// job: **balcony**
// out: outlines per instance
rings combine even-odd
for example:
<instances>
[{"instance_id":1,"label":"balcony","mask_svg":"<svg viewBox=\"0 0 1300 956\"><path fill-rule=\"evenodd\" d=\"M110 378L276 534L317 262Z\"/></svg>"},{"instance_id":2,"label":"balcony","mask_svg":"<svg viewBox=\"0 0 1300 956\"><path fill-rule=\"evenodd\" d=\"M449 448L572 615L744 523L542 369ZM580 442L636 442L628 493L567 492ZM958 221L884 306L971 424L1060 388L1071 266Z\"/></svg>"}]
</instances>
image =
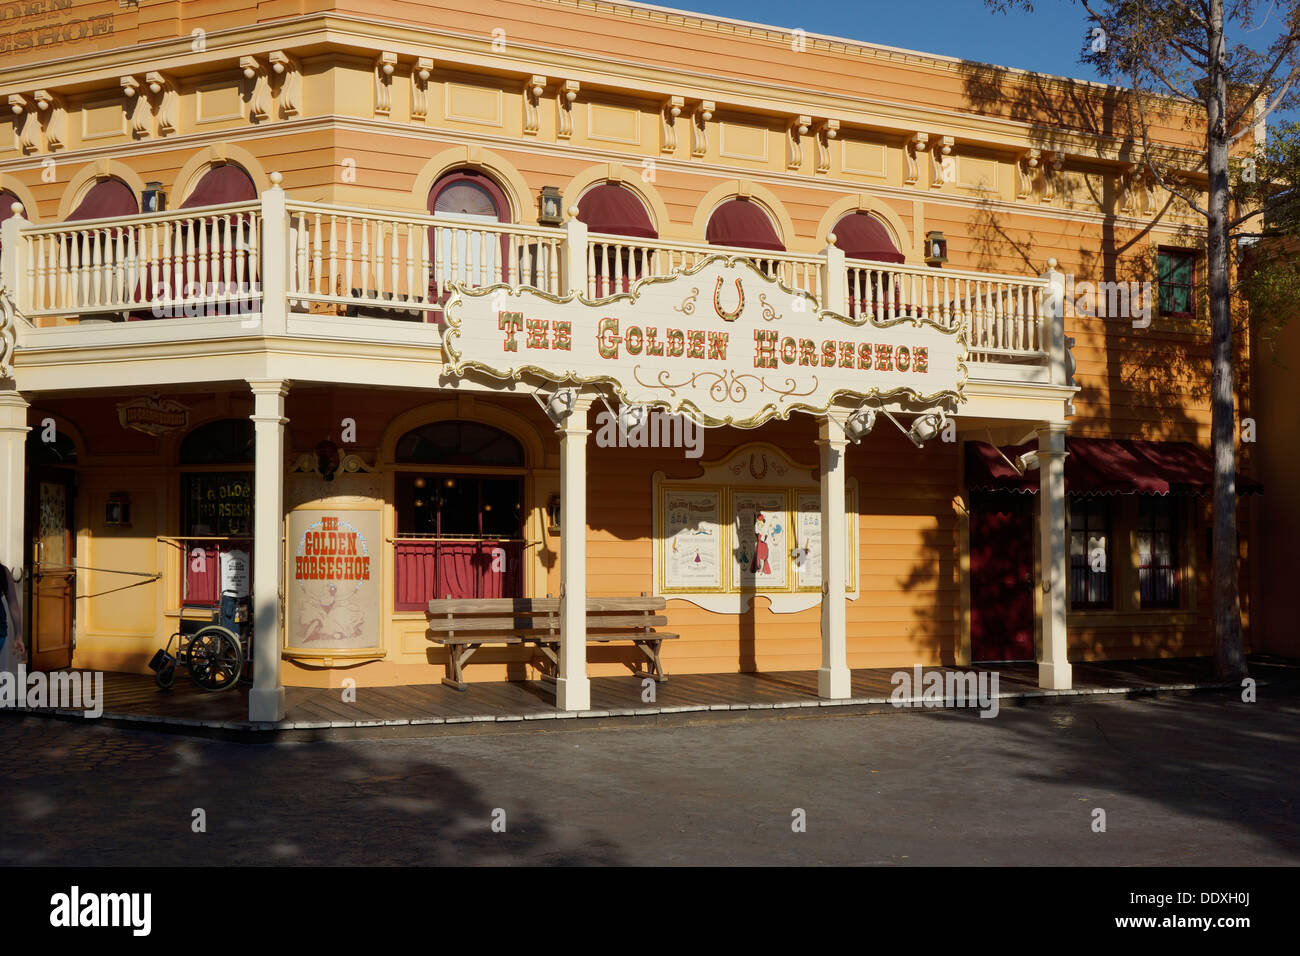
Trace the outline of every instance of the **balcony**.
<instances>
[{"instance_id":1,"label":"balcony","mask_svg":"<svg viewBox=\"0 0 1300 956\"><path fill-rule=\"evenodd\" d=\"M637 279L688 270L710 255L747 256L764 274L812 298L818 307L859 319L926 321L964 330L972 382L1066 384L1063 319L1050 277L1019 277L846 259L833 245L822 254L774 253L676 241L596 234L574 219L561 228L479 222L292 200L276 184L256 201L74 223L32 225L18 213L4 223L0 273L17 316L14 329L17 349L50 349L212 341L253 335L365 340L396 345L440 345L442 309L456 287L530 287L556 297L577 290L590 300L629 291Z\"/></svg>"}]
</instances>

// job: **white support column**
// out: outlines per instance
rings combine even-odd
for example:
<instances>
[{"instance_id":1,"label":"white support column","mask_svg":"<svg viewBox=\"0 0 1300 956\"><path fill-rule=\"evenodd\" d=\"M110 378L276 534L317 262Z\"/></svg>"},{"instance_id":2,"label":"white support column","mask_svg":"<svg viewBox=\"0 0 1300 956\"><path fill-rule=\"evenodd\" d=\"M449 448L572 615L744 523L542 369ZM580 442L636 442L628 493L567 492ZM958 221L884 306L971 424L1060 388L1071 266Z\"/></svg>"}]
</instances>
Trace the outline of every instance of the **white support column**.
<instances>
[{"instance_id":1,"label":"white support column","mask_svg":"<svg viewBox=\"0 0 1300 956\"><path fill-rule=\"evenodd\" d=\"M586 572L586 442L590 432L587 426L592 398L578 395L571 412L557 429L561 447L561 528L560 559L561 571L559 672L556 686L557 708L568 711L590 710L590 682L587 673L586 609L587 601Z\"/></svg>"},{"instance_id":2,"label":"white support column","mask_svg":"<svg viewBox=\"0 0 1300 956\"><path fill-rule=\"evenodd\" d=\"M285 456L285 402L290 382L278 380L250 381L255 401L253 419L255 426L254 534L253 559L254 684L249 694L249 719L253 721L279 721L284 719L284 689L281 683L281 655L283 552L282 548Z\"/></svg>"},{"instance_id":3,"label":"white support column","mask_svg":"<svg viewBox=\"0 0 1300 956\"><path fill-rule=\"evenodd\" d=\"M11 390L0 391L0 562L17 575L26 565L24 550L25 454L26 435L31 430L27 424L28 402L19 392ZM18 590L20 602L24 590L21 586Z\"/></svg>"},{"instance_id":4,"label":"white support column","mask_svg":"<svg viewBox=\"0 0 1300 956\"><path fill-rule=\"evenodd\" d=\"M822 660L818 673L818 691L820 698L843 699L851 696L850 672L847 663L845 570L847 561L846 518L845 510L846 480L845 450L847 445L843 423L831 414L820 421L820 477L822 592L821 616Z\"/></svg>"},{"instance_id":5,"label":"white support column","mask_svg":"<svg viewBox=\"0 0 1300 956\"><path fill-rule=\"evenodd\" d=\"M586 297L588 290L587 259L588 243L588 226L577 218L577 206L568 209L569 217L565 224L566 237L564 244L565 253L562 289L563 294L577 293Z\"/></svg>"},{"instance_id":6,"label":"white support column","mask_svg":"<svg viewBox=\"0 0 1300 956\"><path fill-rule=\"evenodd\" d=\"M1039 513L1040 553L1038 586L1041 590L1041 644L1038 664L1039 686L1046 689L1070 689L1072 685L1072 670L1067 658L1067 552L1064 473L1066 424L1049 424L1038 430L1038 452L1040 476Z\"/></svg>"}]
</instances>

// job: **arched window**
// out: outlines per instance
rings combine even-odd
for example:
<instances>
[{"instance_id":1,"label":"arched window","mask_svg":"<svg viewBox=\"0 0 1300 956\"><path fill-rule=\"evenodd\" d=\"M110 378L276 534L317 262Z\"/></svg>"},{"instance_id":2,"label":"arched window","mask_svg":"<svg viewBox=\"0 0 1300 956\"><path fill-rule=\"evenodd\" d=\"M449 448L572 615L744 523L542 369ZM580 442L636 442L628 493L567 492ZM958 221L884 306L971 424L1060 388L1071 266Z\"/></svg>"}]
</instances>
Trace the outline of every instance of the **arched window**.
<instances>
[{"instance_id":1,"label":"arched window","mask_svg":"<svg viewBox=\"0 0 1300 956\"><path fill-rule=\"evenodd\" d=\"M118 218L136 215L139 211L139 204L130 187L117 178L106 178L98 181L87 191L71 214L66 218L68 222L107 218Z\"/></svg>"},{"instance_id":2,"label":"arched window","mask_svg":"<svg viewBox=\"0 0 1300 956\"><path fill-rule=\"evenodd\" d=\"M592 234L626 236L634 239L654 239L658 235L642 202L636 194L621 184L606 182L588 189L578 200L578 219L585 223ZM589 247L589 281L588 295L595 298L629 291L632 283L646 273L650 264L651 248L637 243L605 242L592 242Z\"/></svg>"},{"instance_id":3,"label":"arched window","mask_svg":"<svg viewBox=\"0 0 1300 956\"><path fill-rule=\"evenodd\" d=\"M427 424L404 434L397 443L394 500L397 536L394 545L396 610L423 610L431 598L519 597L523 596L524 458L522 443L505 432L483 423L453 420Z\"/></svg>"},{"instance_id":4,"label":"arched window","mask_svg":"<svg viewBox=\"0 0 1300 956\"><path fill-rule=\"evenodd\" d=\"M235 163L224 163L210 167L199 180L179 208L183 209L254 200L258 198L256 188L249 174Z\"/></svg>"},{"instance_id":5,"label":"arched window","mask_svg":"<svg viewBox=\"0 0 1300 956\"><path fill-rule=\"evenodd\" d=\"M618 183L604 183L587 190L578 200L578 219L586 224L590 232L644 238L657 238L658 234L643 203L633 191Z\"/></svg>"},{"instance_id":6,"label":"arched window","mask_svg":"<svg viewBox=\"0 0 1300 956\"><path fill-rule=\"evenodd\" d=\"M195 428L182 442L180 450L180 464L185 465L240 464L254 462L254 427L251 420L242 418L217 420Z\"/></svg>"},{"instance_id":7,"label":"arched window","mask_svg":"<svg viewBox=\"0 0 1300 956\"><path fill-rule=\"evenodd\" d=\"M247 569L251 553L253 502L254 425L247 417L212 421L196 428L180 443L180 464L189 468L181 473L181 540L186 556L180 602L215 607L222 602L222 566L233 561ZM236 584L235 598L246 598L251 572Z\"/></svg>"},{"instance_id":8,"label":"arched window","mask_svg":"<svg viewBox=\"0 0 1300 956\"><path fill-rule=\"evenodd\" d=\"M836 246L842 250L847 258L895 263L904 263L905 257L897 248L890 233L883 223L870 214L862 212L853 212L839 219L831 230L836 237Z\"/></svg>"},{"instance_id":9,"label":"arched window","mask_svg":"<svg viewBox=\"0 0 1300 956\"><path fill-rule=\"evenodd\" d=\"M502 190L493 180L483 173L473 169L461 169L446 173L433 185L428 198L428 211L434 215L470 221L510 222L510 206Z\"/></svg>"},{"instance_id":10,"label":"arched window","mask_svg":"<svg viewBox=\"0 0 1300 956\"><path fill-rule=\"evenodd\" d=\"M408 432L398 440L395 451L395 461L405 464L468 465L521 467L525 464L522 444L510 434L489 425L467 421L451 420L428 424Z\"/></svg>"},{"instance_id":11,"label":"arched window","mask_svg":"<svg viewBox=\"0 0 1300 956\"><path fill-rule=\"evenodd\" d=\"M463 224L432 227L428 230L431 264L430 299L441 304L449 298L448 283L455 281L471 287L509 282L510 240L506 234L474 228L474 223L502 223L511 221L511 209L504 192L490 177L474 169L458 169L445 174L433 185L428 197L428 211L440 219ZM442 312L431 313L432 321L441 321Z\"/></svg>"},{"instance_id":12,"label":"arched window","mask_svg":"<svg viewBox=\"0 0 1300 956\"><path fill-rule=\"evenodd\" d=\"M785 247L780 239L769 215L756 203L749 199L735 198L726 201L717 207L711 215L706 230L706 240L709 244L761 250L784 251Z\"/></svg>"},{"instance_id":13,"label":"arched window","mask_svg":"<svg viewBox=\"0 0 1300 956\"><path fill-rule=\"evenodd\" d=\"M73 465L77 463L77 453L75 445L70 437L60 430L56 432L54 440L50 442L40 441L28 441L27 446L31 454L32 463L39 465Z\"/></svg>"}]
</instances>

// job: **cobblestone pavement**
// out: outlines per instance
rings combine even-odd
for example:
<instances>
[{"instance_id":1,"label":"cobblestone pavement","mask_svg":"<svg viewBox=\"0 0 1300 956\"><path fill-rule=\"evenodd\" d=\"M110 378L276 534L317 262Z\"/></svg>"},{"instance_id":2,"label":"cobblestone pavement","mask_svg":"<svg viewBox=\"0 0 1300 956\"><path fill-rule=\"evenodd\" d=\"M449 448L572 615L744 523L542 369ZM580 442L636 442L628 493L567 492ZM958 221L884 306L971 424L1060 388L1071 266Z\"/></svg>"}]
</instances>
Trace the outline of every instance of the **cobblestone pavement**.
<instances>
[{"instance_id":1,"label":"cobblestone pavement","mask_svg":"<svg viewBox=\"0 0 1300 956\"><path fill-rule=\"evenodd\" d=\"M251 745L0 714L0 864L142 865L147 864L902 864L1232 865L1300 863L1299 698L1290 695L1246 705L1229 696L1198 696L1063 703L1005 708L991 721L967 712L902 712L880 716L808 716L659 727L582 724L571 730L416 739ZM1106 811L1106 832L1092 831L1096 808ZM806 833L791 827L797 810L806 814ZM195 811L203 811L207 832L194 832ZM505 833L491 829L504 813Z\"/></svg>"}]
</instances>

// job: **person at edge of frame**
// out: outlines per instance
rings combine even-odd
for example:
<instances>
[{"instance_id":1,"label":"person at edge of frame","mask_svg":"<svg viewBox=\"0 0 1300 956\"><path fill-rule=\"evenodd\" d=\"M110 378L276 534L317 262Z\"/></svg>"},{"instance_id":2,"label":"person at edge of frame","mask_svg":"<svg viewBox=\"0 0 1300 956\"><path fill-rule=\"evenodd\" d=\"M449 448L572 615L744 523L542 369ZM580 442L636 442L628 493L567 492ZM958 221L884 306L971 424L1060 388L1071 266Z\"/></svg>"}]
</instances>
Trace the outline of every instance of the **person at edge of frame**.
<instances>
[{"instance_id":1,"label":"person at edge of frame","mask_svg":"<svg viewBox=\"0 0 1300 956\"><path fill-rule=\"evenodd\" d=\"M18 665L26 660L26 650L22 637L23 624L21 606L18 601L15 578L6 565L0 564L0 672L15 673ZM11 632L14 640L7 640ZM12 629L9 623L12 617Z\"/></svg>"}]
</instances>

